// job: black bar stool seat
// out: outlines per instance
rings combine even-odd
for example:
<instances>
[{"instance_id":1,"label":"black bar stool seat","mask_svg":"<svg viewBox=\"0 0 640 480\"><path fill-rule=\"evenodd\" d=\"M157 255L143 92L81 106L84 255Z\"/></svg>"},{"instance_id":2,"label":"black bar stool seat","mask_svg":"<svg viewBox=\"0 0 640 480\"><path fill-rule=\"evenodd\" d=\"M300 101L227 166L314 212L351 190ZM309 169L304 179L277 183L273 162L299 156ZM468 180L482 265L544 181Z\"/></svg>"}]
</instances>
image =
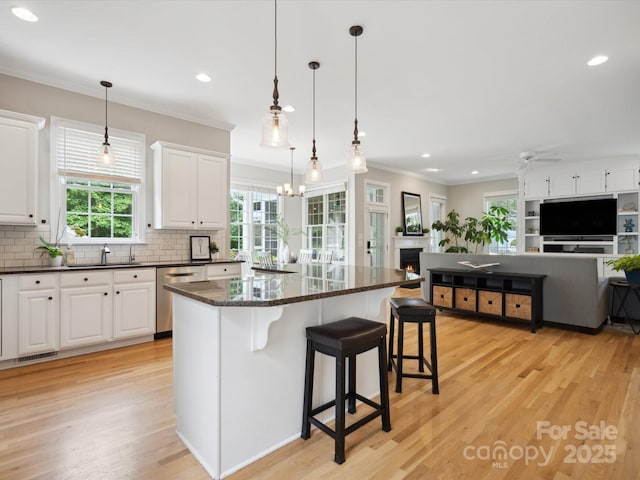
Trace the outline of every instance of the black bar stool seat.
<instances>
[{"instance_id":1,"label":"black bar stool seat","mask_svg":"<svg viewBox=\"0 0 640 480\"><path fill-rule=\"evenodd\" d=\"M401 393L402 389L402 379L407 377L428 379L432 380L432 394L439 394L436 339L436 308L419 298L390 298L390 324L389 347L388 370L396 369L396 392ZM408 355L404 353L404 322L418 323L418 355ZM425 358L424 354L423 323L428 323L430 327L430 362ZM404 373L403 368L404 359L418 360L418 373ZM397 355L393 353L395 321L396 317L398 321L398 344ZM425 374L425 366L430 373Z\"/></svg>"},{"instance_id":2,"label":"black bar stool seat","mask_svg":"<svg viewBox=\"0 0 640 480\"><path fill-rule=\"evenodd\" d=\"M345 461L345 436L379 416L382 420L382 430L387 432L391 430L387 373L385 368L386 356L386 338L387 328L385 324L357 317L352 317L320 326L308 327L306 331L307 341L302 431L301 437L307 440L310 436L311 423L336 440L334 462L341 464ZM336 362L336 399L312 409L314 369L316 351L335 358ZM374 402L356 392L356 355L378 347L378 372L380 384L380 403ZM355 400L359 400L375 410L371 413L345 428L345 400L348 404L348 413L356 413ZM335 406L335 430L331 429L315 418L316 414ZM345 392L345 376L346 358L349 366L348 381L348 391Z\"/></svg>"}]
</instances>

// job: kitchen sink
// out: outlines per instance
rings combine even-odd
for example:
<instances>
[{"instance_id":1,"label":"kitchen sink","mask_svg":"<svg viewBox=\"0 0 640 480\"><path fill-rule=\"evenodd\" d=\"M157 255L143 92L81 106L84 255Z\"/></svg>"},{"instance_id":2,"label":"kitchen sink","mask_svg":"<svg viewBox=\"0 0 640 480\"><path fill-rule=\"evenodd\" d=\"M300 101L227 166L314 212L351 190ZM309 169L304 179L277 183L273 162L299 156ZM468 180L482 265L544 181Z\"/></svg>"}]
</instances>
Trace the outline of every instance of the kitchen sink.
<instances>
[{"instance_id":1,"label":"kitchen sink","mask_svg":"<svg viewBox=\"0 0 640 480\"><path fill-rule=\"evenodd\" d=\"M112 262L107 264L97 263L84 263L67 266L70 268L89 268L110 267L117 267L134 266L138 266L142 264L139 262Z\"/></svg>"}]
</instances>

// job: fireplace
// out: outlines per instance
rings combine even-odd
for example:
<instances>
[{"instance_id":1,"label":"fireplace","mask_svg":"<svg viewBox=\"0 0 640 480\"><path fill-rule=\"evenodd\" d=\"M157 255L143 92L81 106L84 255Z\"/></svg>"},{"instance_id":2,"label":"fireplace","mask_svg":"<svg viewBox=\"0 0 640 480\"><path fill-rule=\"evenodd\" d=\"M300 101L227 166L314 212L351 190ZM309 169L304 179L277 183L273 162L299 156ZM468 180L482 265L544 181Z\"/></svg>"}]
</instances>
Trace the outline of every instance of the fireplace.
<instances>
[{"instance_id":1,"label":"fireplace","mask_svg":"<svg viewBox=\"0 0 640 480\"><path fill-rule=\"evenodd\" d=\"M405 270L408 272L414 272L418 274L420 273L420 253L424 250L421 248L402 248L399 250L400 260L400 268ZM421 285L419 282L415 284L406 285L404 288L417 288Z\"/></svg>"}]
</instances>

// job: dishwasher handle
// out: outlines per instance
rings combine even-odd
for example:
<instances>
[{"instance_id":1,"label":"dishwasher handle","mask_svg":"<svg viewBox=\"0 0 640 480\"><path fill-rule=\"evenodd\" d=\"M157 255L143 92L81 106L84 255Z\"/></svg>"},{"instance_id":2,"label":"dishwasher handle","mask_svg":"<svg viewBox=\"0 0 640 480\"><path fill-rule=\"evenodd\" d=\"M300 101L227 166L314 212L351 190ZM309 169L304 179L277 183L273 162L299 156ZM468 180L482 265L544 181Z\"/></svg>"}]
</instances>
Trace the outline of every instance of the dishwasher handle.
<instances>
[{"instance_id":1,"label":"dishwasher handle","mask_svg":"<svg viewBox=\"0 0 640 480\"><path fill-rule=\"evenodd\" d=\"M200 274L196 272L189 272L187 273L168 273L164 275L167 277L175 278L178 277L197 276Z\"/></svg>"}]
</instances>

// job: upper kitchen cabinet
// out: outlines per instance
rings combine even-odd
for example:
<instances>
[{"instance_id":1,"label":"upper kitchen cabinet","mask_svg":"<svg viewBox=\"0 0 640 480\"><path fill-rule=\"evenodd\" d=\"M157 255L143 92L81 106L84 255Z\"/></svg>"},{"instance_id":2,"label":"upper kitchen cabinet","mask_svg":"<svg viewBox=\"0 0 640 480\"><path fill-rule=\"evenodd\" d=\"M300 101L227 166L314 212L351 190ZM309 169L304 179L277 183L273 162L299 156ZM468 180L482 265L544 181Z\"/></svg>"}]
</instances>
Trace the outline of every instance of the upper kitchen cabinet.
<instances>
[{"instance_id":1,"label":"upper kitchen cabinet","mask_svg":"<svg viewBox=\"0 0 640 480\"><path fill-rule=\"evenodd\" d=\"M638 161L634 159L615 159L595 162L583 162L554 167L535 169L525 174L524 189L525 199L570 197L606 193L618 193L638 190Z\"/></svg>"},{"instance_id":2,"label":"upper kitchen cabinet","mask_svg":"<svg viewBox=\"0 0 640 480\"><path fill-rule=\"evenodd\" d=\"M0 110L0 171L5 172L0 178L0 224L23 225L36 225L38 143L39 131L45 126L45 119L4 110Z\"/></svg>"},{"instance_id":3,"label":"upper kitchen cabinet","mask_svg":"<svg viewBox=\"0 0 640 480\"><path fill-rule=\"evenodd\" d=\"M229 162L227 155L196 148L157 141L151 146L153 153L154 199L154 228L175 229L226 229L228 224Z\"/></svg>"}]
</instances>

